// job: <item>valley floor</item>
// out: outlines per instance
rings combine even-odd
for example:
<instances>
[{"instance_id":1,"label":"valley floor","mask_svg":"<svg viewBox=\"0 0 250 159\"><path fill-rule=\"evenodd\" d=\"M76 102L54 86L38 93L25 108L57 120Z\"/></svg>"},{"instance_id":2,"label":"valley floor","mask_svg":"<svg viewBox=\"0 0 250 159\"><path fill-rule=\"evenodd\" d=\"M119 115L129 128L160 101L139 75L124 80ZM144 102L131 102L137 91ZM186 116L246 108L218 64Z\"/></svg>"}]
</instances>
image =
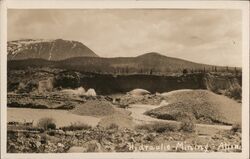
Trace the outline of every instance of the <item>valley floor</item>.
<instances>
[{"instance_id":1,"label":"valley floor","mask_svg":"<svg viewBox=\"0 0 250 159\"><path fill-rule=\"evenodd\" d=\"M120 105L115 102L110 100L110 97L102 97L78 100L74 98L74 102L79 101L77 109L70 110L52 109L15 108L8 107L7 111L8 127L7 148L8 152L90 152L120 152L143 151L198 152L241 152L241 128L232 129L232 125L197 123L190 127L189 122L185 123L188 129L182 128L184 122L157 118L144 114L148 111L169 105L158 96L152 96L130 97L120 94L119 99ZM52 118L56 124L56 129L41 130L36 128L41 118ZM170 145L171 148L167 150L149 150L141 149L138 147L163 145ZM92 111L88 110L91 108L88 104L94 105ZM95 106L95 102L102 105L102 107ZM115 104L111 108L109 103ZM31 126L24 125L31 122ZM80 128L76 124L82 124ZM105 116L99 113L105 113ZM200 145L200 149L196 148Z\"/></svg>"}]
</instances>

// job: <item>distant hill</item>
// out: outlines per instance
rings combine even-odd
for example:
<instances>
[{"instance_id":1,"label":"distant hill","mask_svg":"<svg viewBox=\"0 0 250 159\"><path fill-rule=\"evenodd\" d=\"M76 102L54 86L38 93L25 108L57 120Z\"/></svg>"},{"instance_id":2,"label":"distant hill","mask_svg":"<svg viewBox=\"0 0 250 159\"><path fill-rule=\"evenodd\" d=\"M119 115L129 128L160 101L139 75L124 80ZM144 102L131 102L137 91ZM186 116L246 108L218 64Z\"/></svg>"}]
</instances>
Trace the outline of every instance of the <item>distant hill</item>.
<instances>
[{"instance_id":1,"label":"distant hill","mask_svg":"<svg viewBox=\"0 0 250 159\"><path fill-rule=\"evenodd\" d=\"M135 57L119 57L113 58L91 57L75 57L57 61L54 61L42 59L34 59L16 60L12 60L8 61L8 69L24 69L27 67L47 67L58 68L83 72L103 73L114 74L163 74L181 72L186 69L189 72L202 72L205 70L206 72L211 71L215 72L215 68L219 72L227 71L227 70L231 71L235 71L235 68L231 67L225 67L209 65L201 64L175 58L165 56L158 53L149 53ZM241 71L241 68L237 68L238 71Z\"/></svg>"},{"instance_id":2,"label":"distant hill","mask_svg":"<svg viewBox=\"0 0 250 159\"><path fill-rule=\"evenodd\" d=\"M9 60L18 60L32 58L39 58L43 59L56 61L74 57L97 57L97 55L91 50L88 47L81 43L76 41L71 41L59 39L54 40L32 39L25 39L23 40L10 41L7 43L8 59Z\"/></svg>"},{"instance_id":3,"label":"distant hill","mask_svg":"<svg viewBox=\"0 0 250 159\"><path fill-rule=\"evenodd\" d=\"M165 56L154 52L150 52L152 53L148 53L135 57L119 57L111 58L89 57L79 57L67 59L58 62L59 66L63 66L62 68L88 72L94 72L117 73L136 73L159 74L164 74L170 72L182 72L186 69L188 72L195 71L214 71L216 68L216 71L225 71L227 70L232 71L235 69L232 67L226 67L209 65L196 63L185 60ZM236 68L239 70L241 68Z\"/></svg>"}]
</instances>

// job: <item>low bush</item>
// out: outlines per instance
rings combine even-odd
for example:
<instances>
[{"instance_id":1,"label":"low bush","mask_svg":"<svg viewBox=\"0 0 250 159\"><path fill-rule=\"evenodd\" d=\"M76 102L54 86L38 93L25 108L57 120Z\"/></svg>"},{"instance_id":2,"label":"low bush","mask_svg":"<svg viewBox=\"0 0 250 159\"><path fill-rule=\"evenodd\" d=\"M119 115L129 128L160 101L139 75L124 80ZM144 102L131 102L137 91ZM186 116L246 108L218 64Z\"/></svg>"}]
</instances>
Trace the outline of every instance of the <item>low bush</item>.
<instances>
[{"instance_id":1,"label":"low bush","mask_svg":"<svg viewBox=\"0 0 250 159\"><path fill-rule=\"evenodd\" d=\"M52 129L56 129L56 125L54 119L52 118L42 118L38 121L37 126L37 127L41 128L45 130Z\"/></svg>"},{"instance_id":2,"label":"low bush","mask_svg":"<svg viewBox=\"0 0 250 159\"><path fill-rule=\"evenodd\" d=\"M56 124L54 123L48 123L47 128L50 129L56 129Z\"/></svg>"},{"instance_id":3,"label":"low bush","mask_svg":"<svg viewBox=\"0 0 250 159\"><path fill-rule=\"evenodd\" d=\"M176 124L161 122L157 122L150 124L146 124L140 125L135 128L138 130L145 130L149 132L154 132L161 133L169 131L176 131L178 129Z\"/></svg>"},{"instance_id":4,"label":"low bush","mask_svg":"<svg viewBox=\"0 0 250 159\"><path fill-rule=\"evenodd\" d=\"M48 131L47 134L51 136L55 136L55 131Z\"/></svg>"},{"instance_id":5,"label":"low bush","mask_svg":"<svg viewBox=\"0 0 250 159\"><path fill-rule=\"evenodd\" d=\"M190 132L190 133L195 131L195 120L194 116L191 116L193 115L186 113L184 113L180 116L182 117L180 121L181 121L180 128L179 130L185 132Z\"/></svg>"},{"instance_id":6,"label":"low bush","mask_svg":"<svg viewBox=\"0 0 250 159\"><path fill-rule=\"evenodd\" d=\"M71 125L69 126L61 127L60 129L64 130L65 131L71 131L80 130L84 130L91 129L91 126L88 125L84 123L76 122L75 123L71 123Z\"/></svg>"},{"instance_id":7,"label":"low bush","mask_svg":"<svg viewBox=\"0 0 250 159\"><path fill-rule=\"evenodd\" d=\"M118 129L119 127L117 124L113 123L112 123L106 128L109 129Z\"/></svg>"},{"instance_id":8,"label":"low bush","mask_svg":"<svg viewBox=\"0 0 250 159\"><path fill-rule=\"evenodd\" d=\"M227 90L226 89L225 95L231 98L233 98L237 100L241 100L242 98L242 91L241 87L233 87L235 88L231 88Z\"/></svg>"},{"instance_id":9,"label":"low bush","mask_svg":"<svg viewBox=\"0 0 250 159\"><path fill-rule=\"evenodd\" d=\"M180 130L186 132L194 132L195 130L195 124L191 122L186 121L182 121L184 122L181 122Z\"/></svg>"}]
</instances>

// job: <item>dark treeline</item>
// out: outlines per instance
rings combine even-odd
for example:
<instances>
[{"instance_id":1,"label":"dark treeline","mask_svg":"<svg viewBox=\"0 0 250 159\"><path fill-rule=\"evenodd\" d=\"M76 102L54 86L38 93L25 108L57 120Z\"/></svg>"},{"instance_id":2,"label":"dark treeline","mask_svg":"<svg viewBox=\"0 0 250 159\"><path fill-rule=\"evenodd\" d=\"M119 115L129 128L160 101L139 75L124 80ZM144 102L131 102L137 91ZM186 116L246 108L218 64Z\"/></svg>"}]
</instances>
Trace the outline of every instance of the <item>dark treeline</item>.
<instances>
[{"instance_id":1,"label":"dark treeline","mask_svg":"<svg viewBox=\"0 0 250 159\"><path fill-rule=\"evenodd\" d=\"M134 74L160 75L169 75L175 73L179 73L183 74L194 73L221 72L239 74L241 74L241 68L235 67L227 67L206 65L193 63L192 62L182 61L181 62L177 60L173 61L168 59L163 61L159 59L155 60L151 60L143 58L110 58L87 57L83 58L73 58L61 61L51 61L40 59L34 59L18 60L8 61L7 66L8 64L8 69L12 69L16 70L20 69L37 68L45 67L62 69L75 71L82 72L87 72L101 74L111 74L115 75Z\"/></svg>"}]
</instances>

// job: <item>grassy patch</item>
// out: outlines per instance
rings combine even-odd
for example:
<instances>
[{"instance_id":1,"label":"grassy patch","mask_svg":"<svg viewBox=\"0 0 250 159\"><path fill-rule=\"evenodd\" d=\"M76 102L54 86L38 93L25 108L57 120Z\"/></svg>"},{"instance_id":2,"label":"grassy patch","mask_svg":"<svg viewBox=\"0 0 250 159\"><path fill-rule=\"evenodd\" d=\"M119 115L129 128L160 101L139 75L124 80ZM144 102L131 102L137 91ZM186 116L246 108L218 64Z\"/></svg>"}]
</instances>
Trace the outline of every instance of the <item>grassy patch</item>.
<instances>
[{"instance_id":1,"label":"grassy patch","mask_svg":"<svg viewBox=\"0 0 250 159\"><path fill-rule=\"evenodd\" d=\"M146 130L148 132L154 132L161 133L171 131L176 131L178 130L178 126L175 124L170 123L158 122L154 122L156 123L147 124L139 125L135 128L138 130Z\"/></svg>"},{"instance_id":2,"label":"grassy patch","mask_svg":"<svg viewBox=\"0 0 250 159\"><path fill-rule=\"evenodd\" d=\"M84 123L77 122L75 123L71 123L71 125L69 126L61 127L60 129L64 130L65 131L69 131L82 130L91 129L91 125L90 127L89 125Z\"/></svg>"}]
</instances>

